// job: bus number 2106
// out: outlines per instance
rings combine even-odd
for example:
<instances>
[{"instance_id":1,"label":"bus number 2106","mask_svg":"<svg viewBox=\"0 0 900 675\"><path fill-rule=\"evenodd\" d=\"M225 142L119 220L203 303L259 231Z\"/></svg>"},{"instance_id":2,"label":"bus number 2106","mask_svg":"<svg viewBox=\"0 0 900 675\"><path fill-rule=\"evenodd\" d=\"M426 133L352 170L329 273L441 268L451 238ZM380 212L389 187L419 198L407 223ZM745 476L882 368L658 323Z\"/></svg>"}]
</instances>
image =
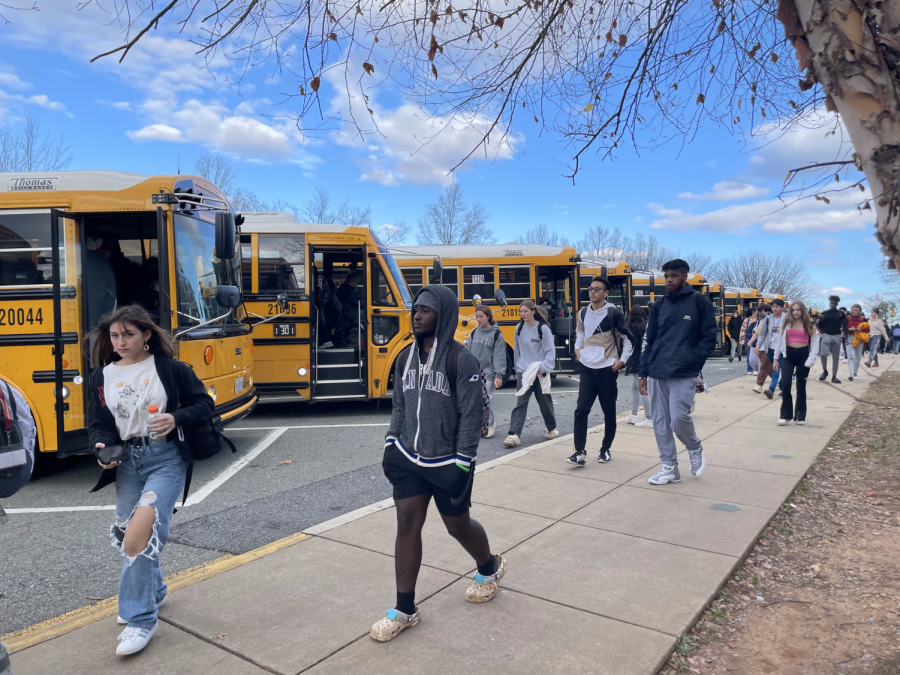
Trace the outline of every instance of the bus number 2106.
<instances>
[{"instance_id":1,"label":"bus number 2106","mask_svg":"<svg viewBox=\"0 0 900 675\"><path fill-rule=\"evenodd\" d=\"M0 308L0 326L25 326L26 324L33 325L36 323L43 324L42 308L38 308L36 313L32 307L26 310L23 308L12 308L8 309Z\"/></svg>"}]
</instances>

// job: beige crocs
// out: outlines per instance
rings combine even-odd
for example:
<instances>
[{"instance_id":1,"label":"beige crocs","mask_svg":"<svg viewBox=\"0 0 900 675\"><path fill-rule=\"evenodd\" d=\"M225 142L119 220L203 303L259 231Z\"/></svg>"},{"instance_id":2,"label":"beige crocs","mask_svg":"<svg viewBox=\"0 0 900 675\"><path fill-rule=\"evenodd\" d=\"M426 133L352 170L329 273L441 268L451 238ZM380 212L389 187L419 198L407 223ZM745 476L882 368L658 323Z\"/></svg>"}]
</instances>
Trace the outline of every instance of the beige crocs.
<instances>
[{"instance_id":1,"label":"beige crocs","mask_svg":"<svg viewBox=\"0 0 900 675\"><path fill-rule=\"evenodd\" d=\"M466 601L476 603L482 603L490 601L496 596L500 581L505 574L506 565L506 561L501 555L497 555L497 570L492 576L482 576L476 572L474 576L474 580L472 584L466 591L465 597Z\"/></svg>"},{"instance_id":2,"label":"beige crocs","mask_svg":"<svg viewBox=\"0 0 900 675\"><path fill-rule=\"evenodd\" d=\"M395 609L389 609L386 614L386 617L381 619L374 624L370 631L370 635L375 641L386 642L391 640L398 636L402 631L417 624L420 619L420 612L417 607L416 613L409 615L405 614Z\"/></svg>"}]
</instances>

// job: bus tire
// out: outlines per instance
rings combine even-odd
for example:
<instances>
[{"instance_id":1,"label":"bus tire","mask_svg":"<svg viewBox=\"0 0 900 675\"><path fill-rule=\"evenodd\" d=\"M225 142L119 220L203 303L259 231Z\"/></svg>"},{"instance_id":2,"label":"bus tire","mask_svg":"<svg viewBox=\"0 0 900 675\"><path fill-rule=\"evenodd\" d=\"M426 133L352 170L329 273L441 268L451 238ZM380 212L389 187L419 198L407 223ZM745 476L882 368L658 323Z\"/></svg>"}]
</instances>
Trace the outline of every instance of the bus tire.
<instances>
[{"instance_id":1,"label":"bus tire","mask_svg":"<svg viewBox=\"0 0 900 675\"><path fill-rule=\"evenodd\" d=\"M58 456L56 452L42 452L38 445L37 439L35 439L34 456L34 465L32 471L32 479L43 477L47 475L52 474L57 467Z\"/></svg>"}]
</instances>

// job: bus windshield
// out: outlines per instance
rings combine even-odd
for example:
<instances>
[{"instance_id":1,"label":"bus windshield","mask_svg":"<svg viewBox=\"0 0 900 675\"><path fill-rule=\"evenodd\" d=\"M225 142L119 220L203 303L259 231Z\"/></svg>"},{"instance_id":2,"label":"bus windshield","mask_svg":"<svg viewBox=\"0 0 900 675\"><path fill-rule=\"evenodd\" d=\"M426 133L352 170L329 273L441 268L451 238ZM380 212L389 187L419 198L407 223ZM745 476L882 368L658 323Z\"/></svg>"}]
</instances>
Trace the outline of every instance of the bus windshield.
<instances>
[{"instance_id":1,"label":"bus windshield","mask_svg":"<svg viewBox=\"0 0 900 675\"><path fill-rule=\"evenodd\" d=\"M389 270L399 291L403 304L408 308L411 303L411 296L404 277L399 268L392 254L383 246L379 246L379 250L385 263Z\"/></svg>"},{"instance_id":2,"label":"bus windshield","mask_svg":"<svg viewBox=\"0 0 900 675\"><path fill-rule=\"evenodd\" d=\"M215 298L217 285L239 285L238 275L233 272L240 266L240 247L236 246L235 259L222 261L214 256L215 240L215 229L213 223L174 213L175 259L179 323L183 325L196 325L213 319L223 313Z\"/></svg>"}]
</instances>

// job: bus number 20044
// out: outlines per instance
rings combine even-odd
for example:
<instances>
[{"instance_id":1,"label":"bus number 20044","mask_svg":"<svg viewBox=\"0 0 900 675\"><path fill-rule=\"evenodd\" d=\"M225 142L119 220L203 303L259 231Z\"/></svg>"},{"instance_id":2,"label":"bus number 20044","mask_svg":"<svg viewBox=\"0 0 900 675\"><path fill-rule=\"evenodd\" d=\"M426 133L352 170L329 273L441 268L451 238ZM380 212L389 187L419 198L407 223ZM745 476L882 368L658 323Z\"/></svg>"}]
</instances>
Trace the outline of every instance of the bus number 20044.
<instances>
[{"instance_id":1,"label":"bus number 20044","mask_svg":"<svg viewBox=\"0 0 900 675\"><path fill-rule=\"evenodd\" d=\"M12 308L8 309L0 308L0 326L21 326L39 324L43 324L43 319L42 308L38 308L36 311L32 308Z\"/></svg>"}]
</instances>

